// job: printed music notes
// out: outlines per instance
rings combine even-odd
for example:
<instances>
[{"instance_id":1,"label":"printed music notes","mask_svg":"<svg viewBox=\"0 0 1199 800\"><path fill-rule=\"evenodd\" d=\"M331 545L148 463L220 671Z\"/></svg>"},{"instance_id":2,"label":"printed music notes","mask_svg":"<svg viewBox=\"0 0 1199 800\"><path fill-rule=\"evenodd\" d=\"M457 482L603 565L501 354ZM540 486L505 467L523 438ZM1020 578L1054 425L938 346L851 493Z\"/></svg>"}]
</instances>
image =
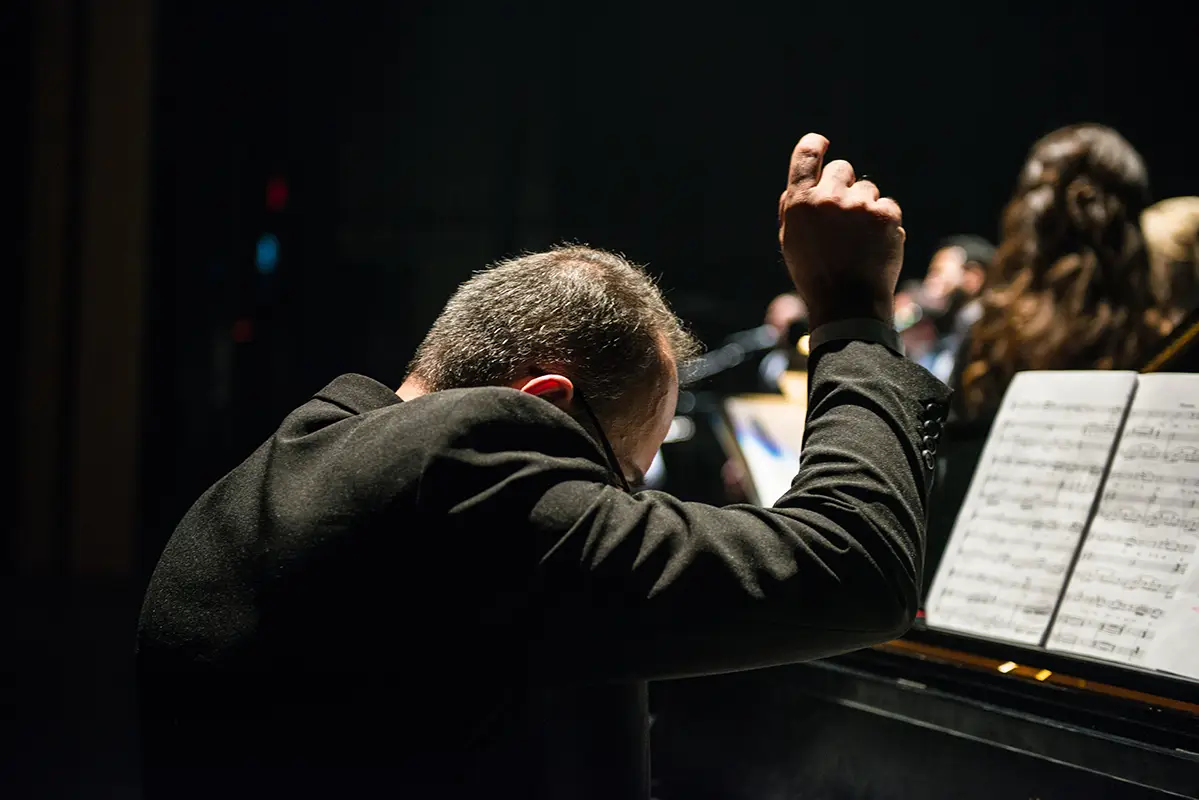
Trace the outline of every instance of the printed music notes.
<instances>
[{"instance_id":1,"label":"printed music notes","mask_svg":"<svg viewBox=\"0 0 1199 800\"><path fill-rule=\"evenodd\" d=\"M927 599L926 614L930 626L1033 645L1042 643L1100 488L1120 425L1138 378L1133 372L1032 372L1018 374L1006 394ZM1170 575L1155 569L1146 573L1164 581Z\"/></svg>"},{"instance_id":2,"label":"printed music notes","mask_svg":"<svg viewBox=\"0 0 1199 800\"><path fill-rule=\"evenodd\" d=\"M1199 679L1199 375L1137 375L1125 372L1043 372L1019 374L1006 394L943 557L926 606L928 625L1164 671Z\"/></svg>"},{"instance_id":3,"label":"printed music notes","mask_svg":"<svg viewBox=\"0 0 1199 800\"><path fill-rule=\"evenodd\" d=\"M1047 648L1169 671L1199 678L1199 471L1199 377L1193 375L1141 375L1097 508L1047 642Z\"/></svg>"}]
</instances>

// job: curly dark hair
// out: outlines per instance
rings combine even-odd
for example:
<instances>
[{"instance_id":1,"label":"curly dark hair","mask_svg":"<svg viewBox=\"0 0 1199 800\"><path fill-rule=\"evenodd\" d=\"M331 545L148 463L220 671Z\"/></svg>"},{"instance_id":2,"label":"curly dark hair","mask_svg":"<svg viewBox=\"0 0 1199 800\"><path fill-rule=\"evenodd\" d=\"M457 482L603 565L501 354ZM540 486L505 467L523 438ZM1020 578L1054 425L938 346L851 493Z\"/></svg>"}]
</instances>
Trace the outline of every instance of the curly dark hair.
<instances>
[{"instance_id":1,"label":"curly dark hair","mask_svg":"<svg viewBox=\"0 0 1199 800\"><path fill-rule=\"evenodd\" d=\"M1017 371L1055 369L1128 369L1140 366L1160 340L1161 315L1151 290L1149 264L1138 218L1149 202L1148 172L1139 153L1115 130L1096 124L1077 124L1054 131L1033 145L1013 195L1002 216L1002 237L981 299L982 314L972 331L961 374L957 403L962 418L977 419L993 414L1011 380Z\"/></svg>"},{"instance_id":2,"label":"curly dark hair","mask_svg":"<svg viewBox=\"0 0 1199 800\"><path fill-rule=\"evenodd\" d=\"M476 274L455 292L421 344L408 370L430 391L504 384L548 370L560 371L574 381L601 417L614 423L617 436L637 427L641 410L664 393L666 356L678 363L698 353L700 347L669 308L656 284L645 271L620 255L580 245L567 245L506 260Z\"/></svg>"}]
</instances>

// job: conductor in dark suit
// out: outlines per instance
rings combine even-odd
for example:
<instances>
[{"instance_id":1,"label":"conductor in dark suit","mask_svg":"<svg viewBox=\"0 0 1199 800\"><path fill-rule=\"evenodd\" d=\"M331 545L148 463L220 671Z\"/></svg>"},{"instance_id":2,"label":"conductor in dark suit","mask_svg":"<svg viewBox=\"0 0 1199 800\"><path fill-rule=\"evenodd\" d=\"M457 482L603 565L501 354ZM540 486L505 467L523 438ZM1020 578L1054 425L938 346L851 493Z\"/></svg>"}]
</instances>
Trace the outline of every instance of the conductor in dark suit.
<instances>
[{"instance_id":1,"label":"conductor in dark suit","mask_svg":"<svg viewBox=\"0 0 1199 800\"><path fill-rule=\"evenodd\" d=\"M147 797L647 798L648 794L646 681L798 662L868 646L903 634L917 613L926 506L946 388L899 353L890 312L904 241L899 207L842 160L823 164L827 140L809 133L796 146L779 209L782 254L812 323L811 395L804 451L792 489L772 508L689 504L658 492L629 492L650 464L674 416L678 361L691 353L691 343L647 276L617 255L569 246L502 263L462 285L433 326L398 392L357 374L339 377L288 416L273 436L199 499L175 530L154 572L139 622L138 655Z\"/></svg>"}]
</instances>

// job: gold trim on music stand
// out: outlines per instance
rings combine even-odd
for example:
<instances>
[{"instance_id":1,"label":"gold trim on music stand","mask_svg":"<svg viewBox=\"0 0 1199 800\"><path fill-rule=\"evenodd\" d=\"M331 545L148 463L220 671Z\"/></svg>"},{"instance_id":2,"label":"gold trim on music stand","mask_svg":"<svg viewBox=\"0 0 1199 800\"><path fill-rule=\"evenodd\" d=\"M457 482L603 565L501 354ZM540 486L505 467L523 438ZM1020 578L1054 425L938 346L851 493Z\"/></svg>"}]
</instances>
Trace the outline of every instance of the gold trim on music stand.
<instances>
[{"instance_id":1,"label":"gold trim on music stand","mask_svg":"<svg viewBox=\"0 0 1199 800\"><path fill-rule=\"evenodd\" d=\"M1142 369L1141 373L1150 373L1158 371L1182 350L1195 343L1199 336L1199 320L1189 326L1183 333L1177 336Z\"/></svg>"},{"instance_id":2,"label":"gold trim on music stand","mask_svg":"<svg viewBox=\"0 0 1199 800\"><path fill-rule=\"evenodd\" d=\"M876 645L874 649L884 652L896 653L925 660L1000 674L1012 678L1078 689L1171 709L1199 716L1199 705L1104 683L1082 679L1030 665L1024 665L947 648L902 639Z\"/></svg>"}]
</instances>

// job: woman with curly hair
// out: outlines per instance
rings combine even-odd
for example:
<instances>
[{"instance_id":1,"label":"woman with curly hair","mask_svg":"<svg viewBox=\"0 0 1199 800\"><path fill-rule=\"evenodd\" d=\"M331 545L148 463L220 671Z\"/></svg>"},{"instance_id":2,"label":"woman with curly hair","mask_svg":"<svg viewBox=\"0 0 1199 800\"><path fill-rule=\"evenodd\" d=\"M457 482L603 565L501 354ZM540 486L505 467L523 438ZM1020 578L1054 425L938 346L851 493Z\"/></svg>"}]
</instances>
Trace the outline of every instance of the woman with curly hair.
<instances>
[{"instance_id":1,"label":"woman with curly hair","mask_svg":"<svg viewBox=\"0 0 1199 800\"><path fill-rule=\"evenodd\" d=\"M1153 289L1139 218L1149 202L1148 172L1140 155L1118 132L1097 124L1078 124L1056 130L1035 143L1020 174L1014 194L1003 212L1001 238L981 299L981 314L961 347L949 384L956 391L938 466L928 530L928 558L924 583L927 592L1004 393L1016 373L1023 370L1137 369L1155 352L1168 326Z\"/></svg>"},{"instance_id":2,"label":"woman with curly hair","mask_svg":"<svg viewBox=\"0 0 1199 800\"><path fill-rule=\"evenodd\" d=\"M1152 290L1149 265L1139 219L1150 201L1146 166L1137 151L1115 130L1095 124L1079 124L1053 131L1035 144L1020 175L1015 193L1003 212L1001 240L982 300L982 315L972 330L961 368L957 410L965 420L980 420L994 414L1013 375L1020 370L1084 369L1134 369L1142 365L1162 339L1162 314Z\"/></svg>"}]
</instances>

